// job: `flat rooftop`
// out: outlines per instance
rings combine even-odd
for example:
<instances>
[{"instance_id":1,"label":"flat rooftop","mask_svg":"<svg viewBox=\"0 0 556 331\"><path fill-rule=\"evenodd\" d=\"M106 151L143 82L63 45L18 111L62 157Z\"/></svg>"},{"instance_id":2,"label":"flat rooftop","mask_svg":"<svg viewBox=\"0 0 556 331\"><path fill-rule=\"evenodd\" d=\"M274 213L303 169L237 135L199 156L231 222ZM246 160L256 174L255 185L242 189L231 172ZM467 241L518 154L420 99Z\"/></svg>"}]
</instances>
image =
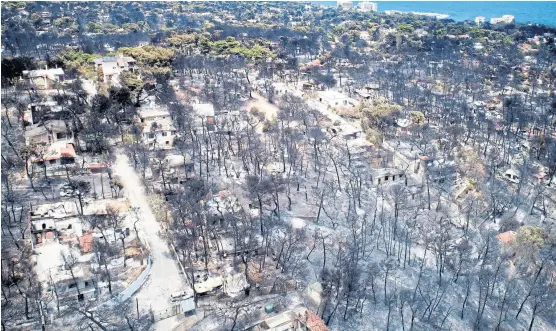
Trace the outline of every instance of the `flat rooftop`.
<instances>
[{"instance_id":1,"label":"flat rooftop","mask_svg":"<svg viewBox=\"0 0 556 331\"><path fill-rule=\"evenodd\" d=\"M137 111L138 115L141 119L145 119L169 117L170 113L166 107L158 106L150 106L147 108L141 108Z\"/></svg>"},{"instance_id":2,"label":"flat rooftop","mask_svg":"<svg viewBox=\"0 0 556 331\"><path fill-rule=\"evenodd\" d=\"M192 104L193 109L197 115L202 116L214 116L215 114L214 109L214 105L209 103L205 103L201 104Z\"/></svg>"},{"instance_id":3,"label":"flat rooftop","mask_svg":"<svg viewBox=\"0 0 556 331\"><path fill-rule=\"evenodd\" d=\"M78 262L83 262L74 267L73 271L76 278L80 278L84 277L90 272L89 267L85 261L77 250L72 250L66 245L55 242L45 244L35 248L37 255L35 269L40 282L49 282L51 277L56 282L64 281L72 279L70 272L64 268L64 261L61 254L68 256L71 254L77 257Z\"/></svg>"},{"instance_id":4,"label":"flat rooftop","mask_svg":"<svg viewBox=\"0 0 556 331\"><path fill-rule=\"evenodd\" d=\"M351 99L351 98L339 92L331 90L326 90L328 91L318 91L317 94L324 99L331 100L338 100Z\"/></svg>"}]
</instances>

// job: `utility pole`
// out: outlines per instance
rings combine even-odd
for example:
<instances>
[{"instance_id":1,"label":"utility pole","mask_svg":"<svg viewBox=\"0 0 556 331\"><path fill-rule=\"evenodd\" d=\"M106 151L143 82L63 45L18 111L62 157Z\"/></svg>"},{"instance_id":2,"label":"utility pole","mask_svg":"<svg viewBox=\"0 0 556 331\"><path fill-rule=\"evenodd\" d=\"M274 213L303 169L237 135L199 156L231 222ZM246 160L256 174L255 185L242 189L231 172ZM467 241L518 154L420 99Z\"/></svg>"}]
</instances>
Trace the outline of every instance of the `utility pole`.
<instances>
[{"instance_id":1,"label":"utility pole","mask_svg":"<svg viewBox=\"0 0 556 331\"><path fill-rule=\"evenodd\" d=\"M123 258L124 268L126 267L126 263L125 246L125 242L124 240L125 236L122 232L122 234L120 234L120 238L122 243L123 251Z\"/></svg>"}]
</instances>

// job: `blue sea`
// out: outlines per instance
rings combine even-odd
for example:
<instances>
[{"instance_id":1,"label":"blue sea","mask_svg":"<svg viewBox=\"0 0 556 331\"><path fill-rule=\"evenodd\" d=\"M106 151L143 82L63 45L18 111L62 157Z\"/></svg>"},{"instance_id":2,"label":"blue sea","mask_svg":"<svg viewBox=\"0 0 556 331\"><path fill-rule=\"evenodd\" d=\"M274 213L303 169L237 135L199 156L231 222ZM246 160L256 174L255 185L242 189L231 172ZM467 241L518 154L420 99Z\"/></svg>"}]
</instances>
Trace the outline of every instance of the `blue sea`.
<instances>
[{"instance_id":1,"label":"blue sea","mask_svg":"<svg viewBox=\"0 0 556 331\"><path fill-rule=\"evenodd\" d=\"M375 1L378 5L378 11L381 12L388 10L427 12L446 14L450 15L450 19L457 21L474 20L476 16L485 16L488 20L492 17L499 17L506 14L513 15L517 23L534 23L552 26L556 26L556 1L546 2L516 1L481 1L479 2L469 1L392 1L388 2L382 1ZM330 6L336 6L336 1L311 1L312 3ZM353 1L355 5L359 1Z\"/></svg>"}]
</instances>

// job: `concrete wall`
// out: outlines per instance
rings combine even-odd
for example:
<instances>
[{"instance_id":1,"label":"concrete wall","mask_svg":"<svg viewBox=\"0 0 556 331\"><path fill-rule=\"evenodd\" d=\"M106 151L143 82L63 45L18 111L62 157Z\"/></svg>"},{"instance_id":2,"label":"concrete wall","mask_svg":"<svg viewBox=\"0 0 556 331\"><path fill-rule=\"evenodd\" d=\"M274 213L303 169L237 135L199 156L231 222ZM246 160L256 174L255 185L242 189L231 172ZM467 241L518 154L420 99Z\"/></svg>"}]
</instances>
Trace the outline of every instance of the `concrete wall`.
<instances>
[{"instance_id":1,"label":"concrete wall","mask_svg":"<svg viewBox=\"0 0 556 331\"><path fill-rule=\"evenodd\" d=\"M128 300L146 281L151 270L152 264L151 257L150 259L150 255L147 260L147 266L143 272L123 291L114 298L107 301L98 306L104 306L106 305L110 307L114 306L121 302Z\"/></svg>"},{"instance_id":2,"label":"concrete wall","mask_svg":"<svg viewBox=\"0 0 556 331\"><path fill-rule=\"evenodd\" d=\"M128 299L143 285L147 278L150 272L152 266L152 262L150 256L149 256L147 260L147 266L144 271L140 274L138 278L123 291L118 295L118 300L123 301L127 300Z\"/></svg>"}]
</instances>

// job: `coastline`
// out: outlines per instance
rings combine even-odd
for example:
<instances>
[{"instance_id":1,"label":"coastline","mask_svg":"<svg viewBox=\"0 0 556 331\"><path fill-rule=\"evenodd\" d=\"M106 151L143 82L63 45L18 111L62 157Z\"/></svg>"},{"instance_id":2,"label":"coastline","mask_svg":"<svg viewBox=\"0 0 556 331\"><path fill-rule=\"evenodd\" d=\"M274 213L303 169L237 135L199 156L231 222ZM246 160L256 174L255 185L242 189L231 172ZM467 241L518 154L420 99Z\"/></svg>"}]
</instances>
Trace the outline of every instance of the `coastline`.
<instances>
[{"instance_id":1,"label":"coastline","mask_svg":"<svg viewBox=\"0 0 556 331\"><path fill-rule=\"evenodd\" d=\"M476 2L466 1L389 1L372 1L378 4L378 12L383 13L388 10L394 10L402 12L440 13L449 15L449 19L456 21L454 22L474 21L477 16L482 16L486 17L488 22L492 18L500 17L503 15L513 15L517 24L540 24L552 27L556 27L556 15L552 14L556 12L556 2L537 2L515 1L480 1ZM329 7L336 7L336 1L310 1L311 3ZM354 7L360 1L353 1Z\"/></svg>"}]
</instances>

